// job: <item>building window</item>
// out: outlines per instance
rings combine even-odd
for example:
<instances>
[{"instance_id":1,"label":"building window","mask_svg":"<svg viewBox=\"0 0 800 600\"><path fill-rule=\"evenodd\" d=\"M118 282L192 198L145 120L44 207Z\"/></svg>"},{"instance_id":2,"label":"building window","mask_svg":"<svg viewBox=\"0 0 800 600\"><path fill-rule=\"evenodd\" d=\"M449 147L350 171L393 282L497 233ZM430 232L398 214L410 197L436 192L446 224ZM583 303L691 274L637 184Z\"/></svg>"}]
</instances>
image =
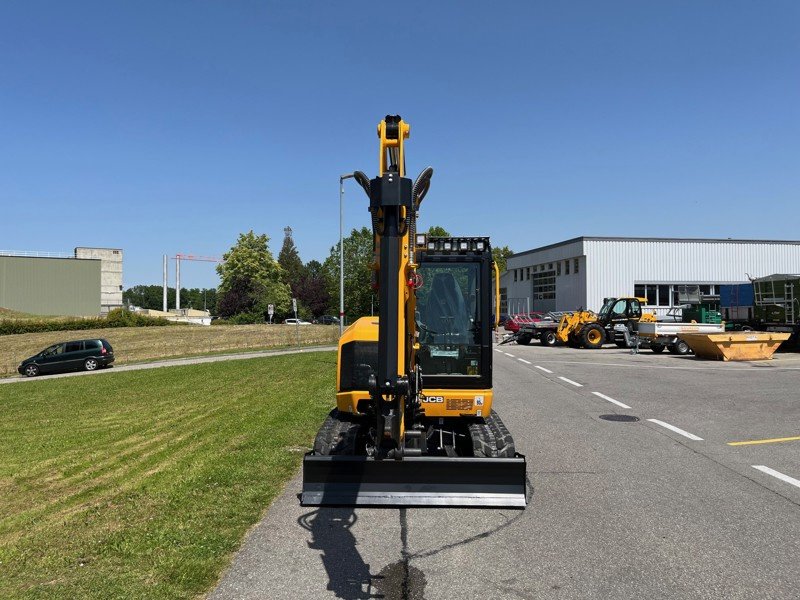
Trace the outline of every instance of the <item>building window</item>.
<instances>
[{"instance_id":1,"label":"building window","mask_svg":"<svg viewBox=\"0 0 800 600\"><path fill-rule=\"evenodd\" d=\"M648 306L658 306L658 286L649 284L648 285L642 284L636 284L634 287L634 296L641 298L646 298L645 304ZM668 286L660 286L663 287L670 287Z\"/></svg>"},{"instance_id":2,"label":"building window","mask_svg":"<svg viewBox=\"0 0 800 600\"><path fill-rule=\"evenodd\" d=\"M556 296L556 285L555 281L556 273L552 270L535 274L533 280L533 289L534 299L545 300L555 300Z\"/></svg>"},{"instance_id":3,"label":"building window","mask_svg":"<svg viewBox=\"0 0 800 600\"><path fill-rule=\"evenodd\" d=\"M556 276L560 276L561 274L561 263L560 261L556 263Z\"/></svg>"},{"instance_id":4,"label":"building window","mask_svg":"<svg viewBox=\"0 0 800 600\"><path fill-rule=\"evenodd\" d=\"M574 273L577 274L579 273L579 260L580 259L576 258L574 260Z\"/></svg>"},{"instance_id":5,"label":"building window","mask_svg":"<svg viewBox=\"0 0 800 600\"><path fill-rule=\"evenodd\" d=\"M646 290L645 296L647 299L647 304L651 306L655 306L658 304L657 297L658 288L654 285L647 285Z\"/></svg>"},{"instance_id":6,"label":"building window","mask_svg":"<svg viewBox=\"0 0 800 600\"><path fill-rule=\"evenodd\" d=\"M565 275L569 275L570 273L570 265L569 260L564 260Z\"/></svg>"},{"instance_id":7,"label":"building window","mask_svg":"<svg viewBox=\"0 0 800 600\"><path fill-rule=\"evenodd\" d=\"M670 285L658 285L658 306L670 306Z\"/></svg>"},{"instance_id":8,"label":"building window","mask_svg":"<svg viewBox=\"0 0 800 600\"><path fill-rule=\"evenodd\" d=\"M530 280L531 276L531 271L530 267L527 267L526 270L526 280Z\"/></svg>"},{"instance_id":9,"label":"building window","mask_svg":"<svg viewBox=\"0 0 800 600\"><path fill-rule=\"evenodd\" d=\"M517 274L517 270L515 268L513 271L513 278L514 282L517 282L518 278Z\"/></svg>"}]
</instances>

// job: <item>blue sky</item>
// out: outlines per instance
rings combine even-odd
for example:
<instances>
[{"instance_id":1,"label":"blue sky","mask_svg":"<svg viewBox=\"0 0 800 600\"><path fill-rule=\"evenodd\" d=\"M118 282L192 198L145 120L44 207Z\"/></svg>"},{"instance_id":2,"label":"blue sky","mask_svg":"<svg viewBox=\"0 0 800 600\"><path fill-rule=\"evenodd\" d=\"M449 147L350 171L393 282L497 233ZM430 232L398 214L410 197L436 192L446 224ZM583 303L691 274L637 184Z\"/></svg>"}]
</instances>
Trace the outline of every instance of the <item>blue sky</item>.
<instances>
[{"instance_id":1,"label":"blue sky","mask_svg":"<svg viewBox=\"0 0 800 600\"><path fill-rule=\"evenodd\" d=\"M413 126L407 148L410 174L432 164L436 173L422 212L423 225L440 224L459 235L490 235L495 243L520 251L580 235L619 235L796 239L800 212L800 3L794 1L424 2L54 2L10 0L0 4L0 249L68 251L78 244L124 248L126 285L160 282L162 253L222 254L246 229L270 235L276 256L287 224L291 226L303 260L324 258L338 238L338 175L358 168L373 176L377 166L376 124L386 113L399 113ZM352 182L346 182L346 228L369 224L365 198ZM211 264L185 265L184 286L211 286L218 281Z\"/></svg>"}]
</instances>

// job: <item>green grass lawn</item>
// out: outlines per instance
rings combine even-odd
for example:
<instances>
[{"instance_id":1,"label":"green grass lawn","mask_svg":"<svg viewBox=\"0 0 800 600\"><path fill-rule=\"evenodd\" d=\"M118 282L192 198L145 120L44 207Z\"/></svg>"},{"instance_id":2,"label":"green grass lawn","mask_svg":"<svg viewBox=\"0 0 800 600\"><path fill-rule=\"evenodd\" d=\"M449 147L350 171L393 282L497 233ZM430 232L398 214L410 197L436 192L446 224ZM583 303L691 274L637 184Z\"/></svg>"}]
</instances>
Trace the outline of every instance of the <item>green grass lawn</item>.
<instances>
[{"instance_id":1,"label":"green grass lawn","mask_svg":"<svg viewBox=\"0 0 800 600\"><path fill-rule=\"evenodd\" d=\"M210 590L245 534L296 471L323 418L334 404L335 352L314 353L55 380L0 386L0 598L191 598Z\"/></svg>"}]
</instances>

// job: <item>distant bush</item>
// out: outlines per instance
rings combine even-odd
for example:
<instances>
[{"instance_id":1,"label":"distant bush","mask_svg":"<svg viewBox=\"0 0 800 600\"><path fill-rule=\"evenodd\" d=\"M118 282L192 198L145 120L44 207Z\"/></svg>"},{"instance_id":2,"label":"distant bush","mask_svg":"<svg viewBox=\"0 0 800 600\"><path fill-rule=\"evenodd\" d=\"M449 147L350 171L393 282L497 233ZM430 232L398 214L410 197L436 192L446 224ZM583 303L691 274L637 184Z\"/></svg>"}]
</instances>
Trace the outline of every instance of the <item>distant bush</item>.
<instances>
[{"instance_id":1,"label":"distant bush","mask_svg":"<svg viewBox=\"0 0 800 600\"><path fill-rule=\"evenodd\" d=\"M241 313L230 317L226 319L228 323L237 325L252 324L260 324L265 322L264 315L256 313Z\"/></svg>"},{"instance_id":2,"label":"distant bush","mask_svg":"<svg viewBox=\"0 0 800 600\"><path fill-rule=\"evenodd\" d=\"M152 317L138 313L123 309L116 309L109 312L105 319L105 327L137 327L160 326L170 325L171 323L164 318Z\"/></svg>"},{"instance_id":3,"label":"distant bush","mask_svg":"<svg viewBox=\"0 0 800 600\"><path fill-rule=\"evenodd\" d=\"M47 320L41 319L28 319L20 320L0 319L0 335L5 335L59 331L128 327L164 326L172 324L164 319L146 316L123 309L116 309L109 312L107 317L51 319Z\"/></svg>"}]
</instances>

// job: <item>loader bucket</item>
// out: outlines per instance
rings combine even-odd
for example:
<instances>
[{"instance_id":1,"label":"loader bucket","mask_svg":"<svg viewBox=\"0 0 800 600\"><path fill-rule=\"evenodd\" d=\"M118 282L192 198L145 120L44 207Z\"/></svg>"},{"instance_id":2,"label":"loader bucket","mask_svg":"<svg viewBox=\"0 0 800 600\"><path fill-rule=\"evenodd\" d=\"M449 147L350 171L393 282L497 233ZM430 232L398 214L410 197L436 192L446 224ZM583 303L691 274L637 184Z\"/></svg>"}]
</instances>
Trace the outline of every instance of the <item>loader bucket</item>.
<instances>
[{"instance_id":1,"label":"loader bucket","mask_svg":"<svg viewBox=\"0 0 800 600\"><path fill-rule=\"evenodd\" d=\"M333 505L342 506L385 506L510 507L522 508L526 507L526 458L518 454L513 458L433 457L407 457L402 460L387 459L381 460L360 456L322 456L312 452L305 456L303 464L303 486L301 500L303 506Z\"/></svg>"},{"instance_id":2,"label":"loader bucket","mask_svg":"<svg viewBox=\"0 0 800 600\"><path fill-rule=\"evenodd\" d=\"M694 333L682 333L678 336L687 343L698 358L729 361L746 361L770 359L781 343L790 337L790 333L760 332L751 331L749 332L734 332L710 334Z\"/></svg>"}]
</instances>

